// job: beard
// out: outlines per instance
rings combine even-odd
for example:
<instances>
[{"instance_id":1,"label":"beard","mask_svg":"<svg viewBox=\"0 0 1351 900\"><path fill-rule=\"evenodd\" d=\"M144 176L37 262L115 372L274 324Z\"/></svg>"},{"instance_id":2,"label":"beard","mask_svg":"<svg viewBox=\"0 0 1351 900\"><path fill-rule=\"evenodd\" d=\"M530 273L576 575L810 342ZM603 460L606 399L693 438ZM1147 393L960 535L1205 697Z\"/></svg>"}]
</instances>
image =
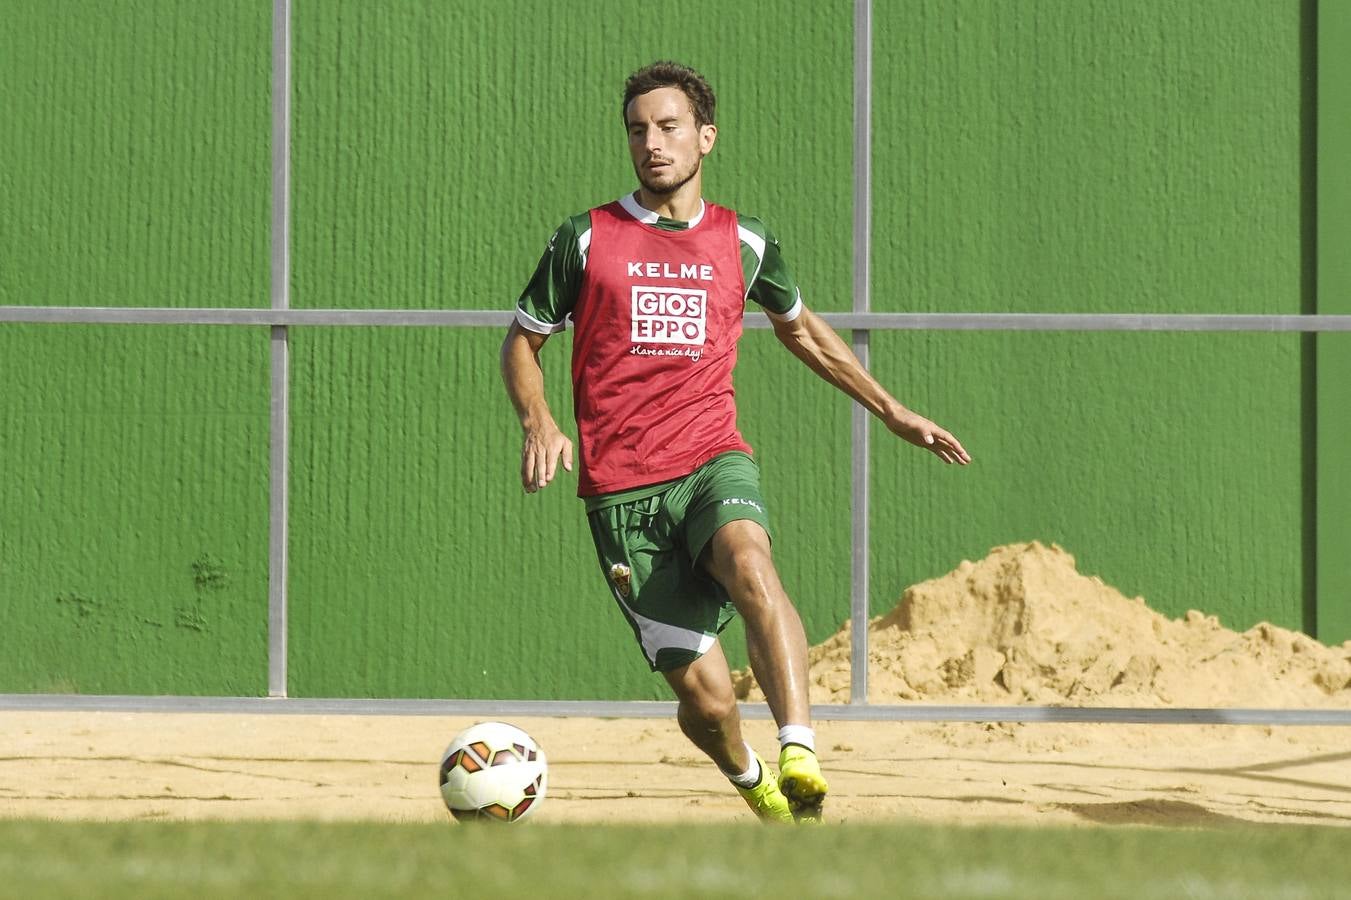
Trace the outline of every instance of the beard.
<instances>
[{"instance_id":1,"label":"beard","mask_svg":"<svg viewBox=\"0 0 1351 900\"><path fill-rule=\"evenodd\" d=\"M663 196L668 196L676 192L686 184L699 172L702 160L701 156L695 159L687 170L683 172L671 167L672 171L659 175L653 175L640 166L635 166L635 171L641 186L654 195Z\"/></svg>"}]
</instances>

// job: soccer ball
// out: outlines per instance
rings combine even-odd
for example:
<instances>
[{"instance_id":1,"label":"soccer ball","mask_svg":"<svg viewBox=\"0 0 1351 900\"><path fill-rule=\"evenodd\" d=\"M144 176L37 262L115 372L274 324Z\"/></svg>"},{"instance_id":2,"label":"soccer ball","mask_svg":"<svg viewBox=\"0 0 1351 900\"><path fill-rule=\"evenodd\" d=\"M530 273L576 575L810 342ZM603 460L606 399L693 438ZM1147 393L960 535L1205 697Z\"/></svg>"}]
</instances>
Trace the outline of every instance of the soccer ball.
<instances>
[{"instance_id":1,"label":"soccer ball","mask_svg":"<svg viewBox=\"0 0 1351 900\"><path fill-rule=\"evenodd\" d=\"M536 810L545 798L547 779L547 763L544 753L530 736L517 727L502 722L483 722L468 728L453 739L442 757L440 768L440 791L446 805L457 820L520 821Z\"/></svg>"}]
</instances>

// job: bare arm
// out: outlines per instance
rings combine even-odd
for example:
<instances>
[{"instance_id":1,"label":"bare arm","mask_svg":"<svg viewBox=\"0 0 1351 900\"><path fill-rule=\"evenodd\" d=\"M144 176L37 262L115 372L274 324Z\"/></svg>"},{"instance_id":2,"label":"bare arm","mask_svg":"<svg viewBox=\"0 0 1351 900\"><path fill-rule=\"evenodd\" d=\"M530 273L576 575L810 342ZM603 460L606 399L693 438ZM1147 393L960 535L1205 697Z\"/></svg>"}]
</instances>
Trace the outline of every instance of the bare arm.
<instances>
[{"instance_id":1,"label":"bare arm","mask_svg":"<svg viewBox=\"0 0 1351 900\"><path fill-rule=\"evenodd\" d=\"M503 380L524 432L521 467L522 484L526 493L533 493L549 484L555 476L560 455L566 471L573 471L573 442L562 433L552 415L545 398L543 374L537 354L549 335L528 331L513 322L502 345L500 359Z\"/></svg>"},{"instance_id":2,"label":"bare arm","mask_svg":"<svg viewBox=\"0 0 1351 900\"><path fill-rule=\"evenodd\" d=\"M790 351L823 379L855 400L883 421L889 430L906 441L932 452L946 463L968 464L972 458L954 436L931 421L906 408L888 393L863 367L851 349L825 321L804 307L799 316L790 322L773 319L775 334Z\"/></svg>"}]
</instances>

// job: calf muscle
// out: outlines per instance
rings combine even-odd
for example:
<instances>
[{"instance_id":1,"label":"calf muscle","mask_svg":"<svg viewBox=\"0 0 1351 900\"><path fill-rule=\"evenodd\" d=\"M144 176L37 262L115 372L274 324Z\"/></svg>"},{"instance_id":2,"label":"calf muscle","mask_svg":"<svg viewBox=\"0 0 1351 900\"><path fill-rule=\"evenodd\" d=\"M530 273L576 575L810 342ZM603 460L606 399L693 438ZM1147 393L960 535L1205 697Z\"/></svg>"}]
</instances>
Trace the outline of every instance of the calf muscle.
<instances>
[{"instance_id":1,"label":"calf muscle","mask_svg":"<svg viewBox=\"0 0 1351 900\"><path fill-rule=\"evenodd\" d=\"M800 617L783 588L773 563L767 534L758 523L742 520L729 523L716 532L705 555L705 568L727 591L746 626L747 649L752 669L778 725L807 724L810 720L807 673L807 643Z\"/></svg>"}]
</instances>

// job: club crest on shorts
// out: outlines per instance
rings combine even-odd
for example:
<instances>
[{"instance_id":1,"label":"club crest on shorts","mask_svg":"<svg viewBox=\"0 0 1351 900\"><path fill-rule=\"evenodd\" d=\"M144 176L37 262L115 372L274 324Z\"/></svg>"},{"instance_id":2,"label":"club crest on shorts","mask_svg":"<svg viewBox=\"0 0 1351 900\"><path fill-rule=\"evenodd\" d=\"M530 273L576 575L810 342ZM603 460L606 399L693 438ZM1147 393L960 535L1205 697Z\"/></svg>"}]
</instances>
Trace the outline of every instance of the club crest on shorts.
<instances>
[{"instance_id":1,"label":"club crest on shorts","mask_svg":"<svg viewBox=\"0 0 1351 900\"><path fill-rule=\"evenodd\" d=\"M611 566L609 572L609 578L622 597L627 598L631 595L631 568L621 563L616 563Z\"/></svg>"}]
</instances>

